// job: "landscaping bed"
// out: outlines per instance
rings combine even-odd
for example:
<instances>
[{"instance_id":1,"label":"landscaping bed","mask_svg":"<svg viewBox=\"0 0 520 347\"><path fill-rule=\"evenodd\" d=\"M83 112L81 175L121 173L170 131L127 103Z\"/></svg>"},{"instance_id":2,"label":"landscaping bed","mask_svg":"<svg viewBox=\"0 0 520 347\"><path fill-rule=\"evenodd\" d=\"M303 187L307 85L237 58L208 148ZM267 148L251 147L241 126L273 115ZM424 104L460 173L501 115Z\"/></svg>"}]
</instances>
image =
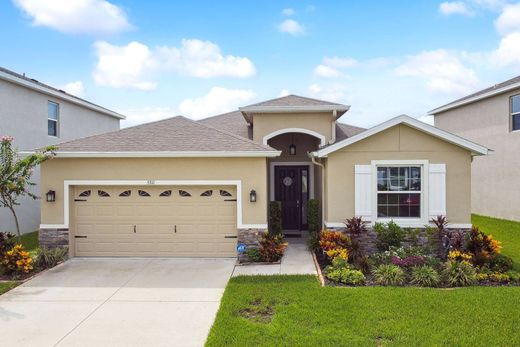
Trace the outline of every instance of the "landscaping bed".
<instances>
[{"instance_id":1,"label":"landscaping bed","mask_svg":"<svg viewBox=\"0 0 520 347\"><path fill-rule=\"evenodd\" d=\"M345 231L323 230L315 236L316 240L310 243L314 251L327 285L340 286L371 286L376 285L389 286L448 287L460 287L477 285L490 286L520 286L520 274L514 270L513 259L509 256L501 253L502 243L474 226L469 230L456 230L447 228L448 223L444 217L440 216L432 221L435 227L426 226L422 229L405 229L392 222L384 224L376 223L371 231L360 218L353 218L346 221Z\"/></svg>"}]
</instances>

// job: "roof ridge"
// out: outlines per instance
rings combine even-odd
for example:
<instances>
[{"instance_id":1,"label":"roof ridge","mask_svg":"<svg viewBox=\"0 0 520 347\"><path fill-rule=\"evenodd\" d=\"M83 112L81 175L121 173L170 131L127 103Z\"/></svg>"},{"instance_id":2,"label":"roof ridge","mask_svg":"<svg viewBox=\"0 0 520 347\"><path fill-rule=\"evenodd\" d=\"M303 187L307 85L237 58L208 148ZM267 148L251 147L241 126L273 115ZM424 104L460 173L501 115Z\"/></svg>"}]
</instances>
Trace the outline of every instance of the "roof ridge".
<instances>
[{"instance_id":1,"label":"roof ridge","mask_svg":"<svg viewBox=\"0 0 520 347\"><path fill-rule=\"evenodd\" d=\"M255 105L267 103L291 97L294 97L304 99L311 101L323 103L323 105L344 105L342 104L333 102L314 98L310 98L310 97L293 94L289 94L284 96L283 96L266 100L257 102L253 104L250 104L240 108L246 108L250 106L255 106Z\"/></svg>"},{"instance_id":2,"label":"roof ridge","mask_svg":"<svg viewBox=\"0 0 520 347\"><path fill-rule=\"evenodd\" d=\"M257 143L257 142L251 140L237 135L227 131L202 123L198 121L195 121L186 117L181 115L182 116L179 116L192 122L210 129L215 130L226 135L228 135L240 140L241 140L247 143L254 144L264 149L274 150L272 147Z\"/></svg>"}]
</instances>

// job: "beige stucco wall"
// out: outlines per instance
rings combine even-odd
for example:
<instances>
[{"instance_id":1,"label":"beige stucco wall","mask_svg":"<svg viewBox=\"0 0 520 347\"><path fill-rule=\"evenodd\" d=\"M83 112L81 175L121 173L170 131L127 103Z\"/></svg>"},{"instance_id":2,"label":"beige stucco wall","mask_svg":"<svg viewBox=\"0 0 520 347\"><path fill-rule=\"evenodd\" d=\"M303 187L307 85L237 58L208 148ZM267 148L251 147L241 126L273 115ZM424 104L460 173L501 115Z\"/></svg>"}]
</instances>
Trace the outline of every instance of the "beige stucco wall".
<instances>
[{"instance_id":1,"label":"beige stucco wall","mask_svg":"<svg viewBox=\"0 0 520 347\"><path fill-rule=\"evenodd\" d=\"M325 220L330 223L341 223L347 218L354 216L355 212L354 202L355 198L354 171L355 165L368 165L373 160L427 160L433 164L446 163L447 216L450 223L471 223L470 197L471 154L466 150L404 125L397 125L387 130L330 154L326 160L326 189L327 195Z\"/></svg>"},{"instance_id":2,"label":"beige stucco wall","mask_svg":"<svg viewBox=\"0 0 520 347\"><path fill-rule=\"evenodd\" d=\"M520 89L512 92L499 95L435 115L435 125L440 128L456 134L490 148L495 152L490 155L474 158L472 166L472 209L474 213L516 220L520 220L520 131L511 132L510 101L510 96L520 94Z\"/></svg>"},{"instance_id":3,"label":"beige stucco wall","mask_svg":"<svg viewBox=\"0 0 520 347\"><path fill-rule=\"evenodd\" d=\"M243 224L267 224L267 174L265 158L96 158L71 159L61 158L56 158L43 164L41 170L41 190L43 194L49 190L56 190L56 202L50 203L42 201L41 208L41 224L64 224L63 213L64 180L242 180ZM249 193L251 189L255 189L257 193L257 203L249 203Z\"/></svg>"},{"instance_id":4,"label":"beige stucco wall","mask_svg":"<svg viewBox=\"0 0 520 347\"><path fill-rule=\"evenodd\" d=\"M286 113L274 114L256 114L253 118L253 140L262 144L263 137L277 130L289 128L301 128L314 131L325 136L327 142L330 141L332 134L332 127L333 121L332 112L327 113L306 113L290 114Z\"/></svg>"}]
</instances>

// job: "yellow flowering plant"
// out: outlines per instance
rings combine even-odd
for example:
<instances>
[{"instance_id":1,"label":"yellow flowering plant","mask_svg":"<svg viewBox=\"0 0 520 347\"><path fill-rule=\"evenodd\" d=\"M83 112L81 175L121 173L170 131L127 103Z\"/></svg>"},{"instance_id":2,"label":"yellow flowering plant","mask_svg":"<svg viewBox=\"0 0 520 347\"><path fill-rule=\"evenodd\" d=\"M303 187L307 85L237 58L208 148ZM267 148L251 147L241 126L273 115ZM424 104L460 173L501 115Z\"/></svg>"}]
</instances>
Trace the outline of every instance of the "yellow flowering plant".
<instances>
[{"instance_id":1,"label":"yellow flowering plant","mask_svg":"<svg viewBox=\"0 0 520 347\"><path fill-rule=\"evenodd\" d=\"M327 256L331 259L338 257L344 260L348 260L348 256L349 256L347 249L343 248L334 248L336 249L331 249L327 251L326 252Z\"/></svg>"},{"instance_id":2,"label":"yellow flowering plant","mask_svg":"<svg viewBox=\"0 0 520 347\"><path fill-rule=\"evenodd\" d=\"M30 252L25 251L21 244L17 244L11 249L4 253L4 257L0 260L0 264L6 274L19 274L21 273L26 274L33 270L33 260L29 253Z\"/></svg>"},{"instance_id":3,"label":"yellow flowering plant","mask_svg":"<svg viewBox=\"0 0 520 347\"><path fill-rule=\"evenodd\" d=\"M460 250L453 250L448 253L448 259L451 261L466 262L470 262L472 259L472 255L468 253L461 252Z\"/></svg>"}]
</instances>

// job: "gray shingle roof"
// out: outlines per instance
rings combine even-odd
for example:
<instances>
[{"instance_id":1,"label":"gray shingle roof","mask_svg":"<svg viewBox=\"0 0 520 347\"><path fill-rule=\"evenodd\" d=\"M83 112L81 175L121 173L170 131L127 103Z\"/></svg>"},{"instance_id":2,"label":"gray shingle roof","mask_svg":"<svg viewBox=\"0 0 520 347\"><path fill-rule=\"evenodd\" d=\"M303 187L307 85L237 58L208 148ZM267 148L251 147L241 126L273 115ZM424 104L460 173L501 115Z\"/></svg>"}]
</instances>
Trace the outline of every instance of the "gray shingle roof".
<instances>
[{"instance_id":1,"label":"gray shingle roof","mask_svg":"<svg viewBox=\"0 0 520 347\"><path fill-rule=\"evenodd\" d=\"M480 96L484 97L487 93L491 93L496 90L498 90L512 86L520 83L520 76L516 76L516 77L481 90L453 101L447 104L441 106L429 112L430 115L435 111L441 109L450 108L450 106L453 106L470 99L477 98Z\"/></svg>"},{"instance_id":2,"label":"gray shingle roof","mask_svg":"<svg viewBox=\"0 0 520 347\"><path fill-rule=\"evenodd\" d=\"M264 101L250 105L245 107L258 106L299 106L322 105L331 105L344 106L344 105L316 99L294 95L290 95L281 97Z\"/></svg>"},{"instance_id":3,"label":"gray shingle roof","mask_svg":"<svg viewBox=\"0 0 520 347\"><path fill-rule=\"evenodd\" d=\"M234 152L276 151L270 147L256 143L246 138L237 135L181 116L123 129L99 135L92 136L58 144L58 152L177 152L190 151L213 152L227 151Z\"/></svg>"}]
</instances>

